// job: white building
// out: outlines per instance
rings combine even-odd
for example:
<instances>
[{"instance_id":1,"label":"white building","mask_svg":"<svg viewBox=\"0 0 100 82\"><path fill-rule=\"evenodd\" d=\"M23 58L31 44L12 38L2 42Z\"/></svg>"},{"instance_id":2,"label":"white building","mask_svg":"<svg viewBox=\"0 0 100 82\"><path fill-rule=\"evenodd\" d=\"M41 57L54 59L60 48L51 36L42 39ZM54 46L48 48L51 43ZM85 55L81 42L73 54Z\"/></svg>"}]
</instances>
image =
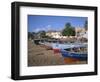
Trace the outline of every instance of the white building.
<instances>
[{"instance_id":1,"label":"white building","mask_svg":"<svg viewBox=\"0 0 100 82\"><path fill-rule=\"evenodd\" d=\"M75 28L76 33L76 37L80 38L84 37L82 38L88 38L88 32L84 29L86 28L77 27L79 28Z\"/></svg>"},{"instance_id":2,"label":"white building","mask_svg":"<svg viewBox=\"0 0 100 82\"><path fill-rule=\"evenodd\" d=\"M83 35L82 37L89 39L88 38L88 32L86 31Z\"/></svg>"},{"instance_id":3,"label":"white building","mask_svg":"<svg viewBox=\"0 0 100 82\"><path fill-rule=\"evenodd\" d=\"M62 34L61 36L61 32L57 31L49 31L45 34L48 36L54 38L61 38Z\"/></svg>"},{"instance_id":4,"label":"white building","mask_svg":"<svg viewBox=\"0 0 100 82\"><path fill-rule=\"evenodd\" d=\"M52 38L57 38L61 39L64 38L62 39L71 38L76 38L74 37L79 38L83 38L81 37L87 38L88 35L86 30L84 29L86 28L76 27L75 29L76 35L74 36L63 36L61 32L62 31L50 31L46 32L46 36L48 36Z\"/></svg>"}]
</instances>

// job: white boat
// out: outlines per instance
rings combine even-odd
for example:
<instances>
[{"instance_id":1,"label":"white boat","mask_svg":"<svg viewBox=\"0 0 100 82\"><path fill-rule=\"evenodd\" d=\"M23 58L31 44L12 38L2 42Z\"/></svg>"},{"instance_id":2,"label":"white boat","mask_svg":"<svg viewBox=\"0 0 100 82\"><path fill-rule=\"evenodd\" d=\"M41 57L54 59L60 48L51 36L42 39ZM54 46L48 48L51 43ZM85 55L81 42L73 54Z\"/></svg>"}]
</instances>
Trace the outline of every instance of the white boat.
<instances>
[{"instance_id":1,"label":"white boat","mask_svg":"<svg viewBox=\"0 0 100 82\"><path fill-rule=\"evenodd\" d=\"M53 49L54 50L60 51L62 49L66 49L78 47L86 47L87 45L87 43L63 43L55 42L57 43L49 42L39 42L39 44L47 46Z\"/></svg>"},{"instance_id":2,"label":"white boat","mask_svg":"<svg viewBox=\"0 0 100 82\"><path fill-rule=\"evenodd\" d=\"M62 44L58 43L52 43L52 48L55 49L65 49L78 47L86 47L88 45L85 43L66 43Z\"/></svg>"}]
</instances>

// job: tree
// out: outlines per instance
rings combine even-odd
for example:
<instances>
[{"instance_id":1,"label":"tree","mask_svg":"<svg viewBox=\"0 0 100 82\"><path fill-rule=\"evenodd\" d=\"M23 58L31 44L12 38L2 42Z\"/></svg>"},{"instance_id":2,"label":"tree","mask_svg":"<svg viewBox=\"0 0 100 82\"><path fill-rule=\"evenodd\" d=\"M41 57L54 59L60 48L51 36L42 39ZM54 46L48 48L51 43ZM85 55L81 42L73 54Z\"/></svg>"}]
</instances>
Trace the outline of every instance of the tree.
<instances>
[{"instance_id":1,"label":"tree","mask_svg":"<svg viewBox=\"0 0 100 82\"><path fill-rule=\"evenodd\" d=\"M28 38L31 39L29 38L34 39L35 35L35 32L28 32Z\"/></svg>"},{"instance_id":2,"label":"tree","mask_svg":"<svg viewBox=\"0 0 100 82\"><path fill-rule=\"evenodd\" d=\"M75 30L71 25L70 23L67 23L66 22L65 27L62 32L62 35L65 36L75 36Z\"/></svg>"},{"instance_id":3,"label":"tree","mask_svg":"<svg viewBox=\"0 0 100 82\"><path fill-rule=\"evenodd\" d=\"M28 39L31 38L31 32L28 32Z\"/></svg>"},{"instance_id":4,"label":"tree","mask_svg":"<svg viewBox=\"0 0 100 82\"><path fill-rule=\"evenodd\" d=\"M39 31L38 33L40 38L45 38L46 36L46 32L44 31Z\"/></svg>"},{"instance_id":5,"label":"tree","mask_svg":"<svg viewBox=\"0 0 100 82\"><path fill-rule=\"evenodd\" d=\"M88 30L88 21L86 19L84 26L85 30Z\"/></svg>"},{"instance_id":6,"label":"tree","mask_svg":"<svg viewBox=\"0 0 100 82\"><path fill-rule=\"evenodd\" d=\"M41 37L44 38L45 38L46 34L46 32L44 31L41 32Z\"/></svg>"}]
</instances>

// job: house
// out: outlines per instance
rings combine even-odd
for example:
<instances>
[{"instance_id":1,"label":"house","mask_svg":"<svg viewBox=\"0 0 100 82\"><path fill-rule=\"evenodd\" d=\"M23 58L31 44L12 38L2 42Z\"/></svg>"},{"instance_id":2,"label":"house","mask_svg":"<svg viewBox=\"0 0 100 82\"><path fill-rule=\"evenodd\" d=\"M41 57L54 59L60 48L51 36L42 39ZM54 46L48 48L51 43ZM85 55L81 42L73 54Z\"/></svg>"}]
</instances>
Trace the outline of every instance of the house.
<instances>
[{"instance_id":1,"label":"house","mask_svg":"<svg viewBox=\"0 0 100 82\"><path fill-rule=\"evenodd\" d=\"M46 36L48 36L52 38L61 38L62 35L60 31L48 31L47 33L46 31Z\"/></svg>"},{"instance_id":2,"label":"house","mask_svg":"<svg viewBox=\"0 0 100 82\"><path fill-rule=\"evenodd\" d=\"M81 37L86 38L87 38L87 30L86 32L85 28L80 27L76 27L75 30L76 33L75 36L63 36L61 32L62 31L55 31L49 30L51 31L46 32L46 36L48 36L52 38L61 39L76 38L83 38Z\"/></svg>"},{"instance_id":3,"label":"house","mask_svg":"<svg viewBox=\"0 0 100 82\"><path fill-rule=\"evenodd\" d=\"M76 35L75 36L79 38L83 38L81 37L86 38L88 37L88 33L87 30L84 29L86 28L78 27L76 28L75 29Z\"/></svg>"}]
</instances>

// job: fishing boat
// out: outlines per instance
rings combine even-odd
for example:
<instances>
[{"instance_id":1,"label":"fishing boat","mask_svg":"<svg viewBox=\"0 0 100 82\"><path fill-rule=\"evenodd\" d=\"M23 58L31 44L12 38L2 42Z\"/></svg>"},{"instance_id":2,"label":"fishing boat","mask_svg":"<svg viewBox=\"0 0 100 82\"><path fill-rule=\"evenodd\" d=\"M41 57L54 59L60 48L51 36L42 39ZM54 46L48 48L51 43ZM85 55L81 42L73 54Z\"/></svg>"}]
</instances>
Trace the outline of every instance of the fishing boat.
<instances>
[{"instance_id":1,"label":"fishing boat","mask_svg":"<svg viewBox=\"0 0 100 82\"><path fill-rule=\"evenodd\" d=\"M87 60L87 48L82 46L78 47L80 46L72 48L65 49L61 49L60 51L63 57L66 58L73 58L78 60L83 61Z\"/></svg>"},{"instance_id":2,"label":"fishing boat","mask_svg":"<svg viewBox=\"0 0 100 82\"><path fill-rule=\"evenodd\" d=\"M51 50L52 48L52 47L50 42L39 42L40 46L41 44L43 48L44 46L47 50Z\"/></svg>"},{"instance_id":3,"label":"fishing boat","mask_svg":"<svg viewBox=\"0 0 100 82\"><path fill-rule=\"evenodd\" d=\"M86 47L88 45L85 43L52 43L52 47L55 52L60 52L62 50L71 48L80 47Z\"/></svg>"}]
</instances>

